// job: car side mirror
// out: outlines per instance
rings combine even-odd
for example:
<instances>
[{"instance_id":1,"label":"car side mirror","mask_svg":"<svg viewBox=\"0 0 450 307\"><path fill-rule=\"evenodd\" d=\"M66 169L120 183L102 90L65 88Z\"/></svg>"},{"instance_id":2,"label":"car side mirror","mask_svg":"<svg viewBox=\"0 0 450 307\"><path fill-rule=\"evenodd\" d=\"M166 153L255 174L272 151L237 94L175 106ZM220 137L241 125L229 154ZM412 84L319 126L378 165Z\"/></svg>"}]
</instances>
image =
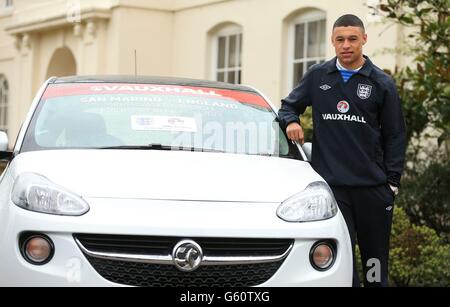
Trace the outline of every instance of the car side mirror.
<instances>
[{"instance_id":1,"label":"car side mirror","mask_svg":"<svg viewBox=\"0 0 450 307\"><path fill-rule=\"evenodd\" d=\"M0 131L0 160L7 159L9 160L12 156L12 152L8 151L8 147L9 143L8 137L5 131Z\"/></svg>"},{"instance_id":2,"label":"car side mirror","mask_svg":"<svg viewBox=\"0 0 450 307\"><path fill-rule=\"evenodd\" d=\"M312 143L308 142L307 142L302 145L302 148L309 162L311 162L312 152Z\"/></svg>"}]
</instances>

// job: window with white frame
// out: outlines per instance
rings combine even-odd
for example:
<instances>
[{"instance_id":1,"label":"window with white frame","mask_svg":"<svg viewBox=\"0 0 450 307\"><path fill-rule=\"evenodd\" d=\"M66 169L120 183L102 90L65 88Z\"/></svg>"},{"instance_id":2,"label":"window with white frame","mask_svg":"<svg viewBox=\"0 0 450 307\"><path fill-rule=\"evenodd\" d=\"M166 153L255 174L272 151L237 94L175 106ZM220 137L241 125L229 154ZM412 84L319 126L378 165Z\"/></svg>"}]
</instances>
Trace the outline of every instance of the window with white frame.
<instances>
[{"instance_id":1,"label":"window with white frame","mask_svg":"<svg viewBox=\"0 0 450 307\"><path fill-rule=\"evenodd\" d=\"M4 8L12 7L13 5L13 0L3 0L4 4Z\"/></svg>"},{"instance_id":2,"label":"window with white frame","mask_svg":"<svg viewBox=\"0 0 450 307\"><path fill-rule=\"evenodd\" d=\"M236 25L232 25L222 29L214 35L214 55L215 59L214 72L215 80L228 83L239 84L241 83L242 64L242 28Z\"/></svg>"},{"instance_id":3,"label":"window with white frame","mask_svg":"<svg viewBox=\"0 0 450 307\"><path fill-rule=\"evenodd\" d=\"M301 15L293 20L289 28L289 88L295 87L308 69L315 64L324 62L326 59L326 16L324 12L320 11L311 11Z\"/></svg>"},{"instance_id":4,"label":"window with white frame","mask_svg":"<svg viewBox=\"0 0 450 307\"><path fill-rule=\"evenodd\" d=\"M9 93L9 89L7 79L0 75L0 131L7 131L7 127L8 123L7 119L8 117L8 113Z\"/></svg>"},{"instance_id":5,"label":"window with white frame","mask_svg":"<svg viewBox=\"0 0 450 307\"><path fill-rule=\"evenodd\" d=\"M0 16L10 16L13 12L13 0L0 0Z\"/></svg>"}]
</instances>

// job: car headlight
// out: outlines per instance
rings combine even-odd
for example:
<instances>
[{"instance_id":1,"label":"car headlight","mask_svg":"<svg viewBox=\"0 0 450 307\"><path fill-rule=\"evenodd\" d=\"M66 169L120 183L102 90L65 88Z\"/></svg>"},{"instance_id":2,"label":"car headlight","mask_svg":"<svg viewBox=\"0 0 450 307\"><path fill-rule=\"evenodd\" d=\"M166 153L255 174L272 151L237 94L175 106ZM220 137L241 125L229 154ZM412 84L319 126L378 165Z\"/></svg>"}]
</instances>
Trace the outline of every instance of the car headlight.
<instances>
[{"instance_id":1,"label":"car headlight","mask_svg":"<svg viewBox=\"0 0 450 307\"><path fill-rule=\"evenodd\" d=\"M325 182L314 182L309 184L306 189L283 202L277 209L277 215L282 219L289 222L303 222L323 220L333 217L337 214L337 204L330 188Z\"/></svg>"},{"instance_id":2,"label":"car headlight","mask_svg":"<svg viewBox=\"0 0 450 307\"><path fill-rule=\"evenodd\" d=\"M18 206L27 210L44 213L57 215L78 216L85 214L89 209L89 204L79 196L53 183L43 176L33 173L23 173L15 180L11 195L12 202Z\"/></svg>"}]
</instances>

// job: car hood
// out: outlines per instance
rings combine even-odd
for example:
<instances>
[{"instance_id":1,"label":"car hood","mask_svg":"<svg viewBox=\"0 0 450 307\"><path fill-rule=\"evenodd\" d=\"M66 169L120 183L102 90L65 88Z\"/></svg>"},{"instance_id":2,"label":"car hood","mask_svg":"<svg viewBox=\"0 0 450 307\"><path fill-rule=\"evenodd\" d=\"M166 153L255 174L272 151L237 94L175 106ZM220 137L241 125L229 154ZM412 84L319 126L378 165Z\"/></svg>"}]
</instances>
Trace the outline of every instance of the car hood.
<instances>
[{"instance_id":1,"label":"car hood","mask_svg":"<svg viewBox=\"0 0 450 307\"><path fill-rule=\"evenodd\" d=\"M24 172L34 172L44 176L53 182L84 197L142 199L205 201L253 202L281 202L304 189L310 182L323 180L311 167L309 163L292 159L249 155L178 151L142 150L53 150L22 153L16 156L10 166L13 178Z\"/></svg>"}]
</instances>

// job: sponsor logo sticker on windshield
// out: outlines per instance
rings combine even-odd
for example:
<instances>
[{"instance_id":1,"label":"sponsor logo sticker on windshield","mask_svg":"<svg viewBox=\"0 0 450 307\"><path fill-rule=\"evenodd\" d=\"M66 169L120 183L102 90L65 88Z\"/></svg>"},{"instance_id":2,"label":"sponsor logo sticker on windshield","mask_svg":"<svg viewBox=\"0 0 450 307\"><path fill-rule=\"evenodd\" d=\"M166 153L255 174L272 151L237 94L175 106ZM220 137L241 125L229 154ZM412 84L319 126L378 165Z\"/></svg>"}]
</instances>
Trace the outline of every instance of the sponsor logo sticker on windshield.
<instances>
[{"instance_id":1,"label":"sponsor logo sticker on windshield","mask_svg":"<svg viewBox=\"0 0 450 307\"><path fill-rule=\"evenodd\" d=\"M154 116L133 115L131 118L131 126L133 130L142 131L160 131L183 132L190 132L194 133L197 132L197 127L195 119L190 117L166 116Z\"/></svg>"},{"instance_id":2,"label":"sponsor logo sticker on windshield","mask_svg":"<svg viewBox=\"0 0 450 307\"><path fill-rule=\"evenodd\" d=\"M135 92L152 93L173 94L171 93L180 94L184 94L202 96L221 96L212 89L208 90L200 88L173 86L151 85L110 85L107 84L103 85L90 86L90 90L96 92L108 92L119 93L124 92L131 93Z\"/></svg>"},{"instance_id":3,"label":"sponsor logo sticker on windshield","mask_svg":"<svg viewBox=\"0 0 450 307\"><path fill-rule=\"evenodd\" d=\"M194 86L176 85L140 84L114 83L63 83L61 84L50 84L41 98L47 99L71 96L89 96L80 98L82 102L113 102L111 98L107 99L106 95L128 95L136 97L136 95L143 96L159 96L161 100L165 96L173 96L190 98L193 97L212 101L220 99L223 100L228 100L232 102L238 102L244 105L249 105L261 107L270 111L271 108L265 99L256 93L232 89L212 88ZM127 98L119 98L124 102Z\"/></svg>"}]
</instances>

